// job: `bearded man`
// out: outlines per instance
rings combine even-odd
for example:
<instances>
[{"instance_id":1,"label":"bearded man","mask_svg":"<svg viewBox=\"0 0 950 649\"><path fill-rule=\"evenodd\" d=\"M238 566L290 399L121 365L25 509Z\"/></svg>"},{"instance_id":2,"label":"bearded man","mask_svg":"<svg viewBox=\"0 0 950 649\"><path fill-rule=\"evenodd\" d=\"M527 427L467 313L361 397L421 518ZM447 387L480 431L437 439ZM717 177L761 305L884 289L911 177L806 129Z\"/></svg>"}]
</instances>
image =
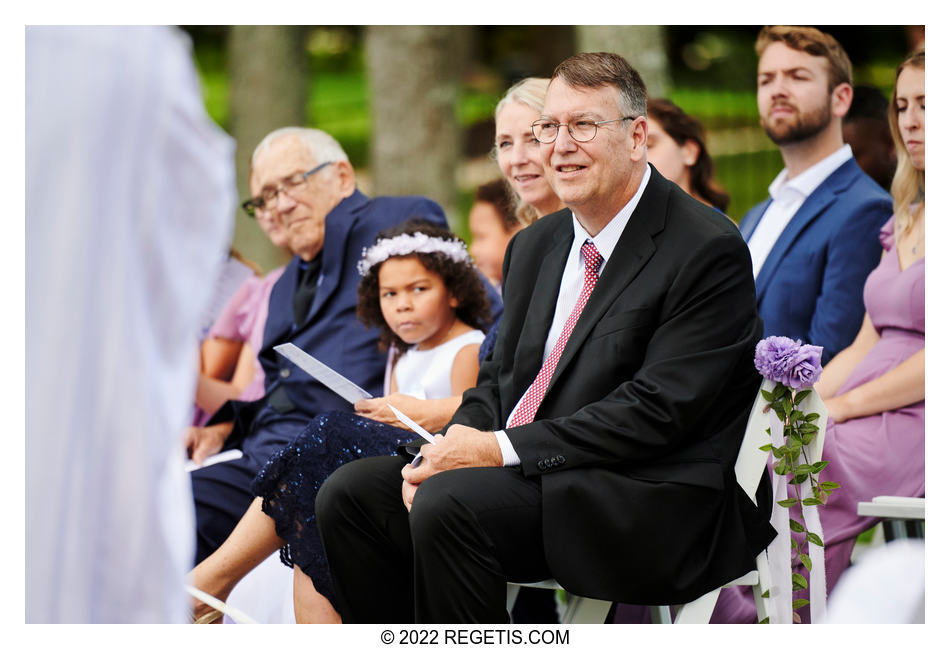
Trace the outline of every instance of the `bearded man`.
<instances>
[{"instance_id":1,"label":"bearded man","mask_svg":"<svg viewBox=\"0 0 950 649\"><path fill-rule=\"evenodd\" d=\"M758 58L757 97L760 121L767 135L779 146L785 166L769 187L769 198L749 210L739 227L750 248L756 285L758 311L764 322L764 335L781 335L823 347L823 363L852 342L863 319L863 284L882 254L877 232L892 213L891 197L860 169L842 135L842 119L847 113L853 97L851 63L846 53L832 36L810 27L765 26L755 42Z\"/></svg>"}]
</instances>

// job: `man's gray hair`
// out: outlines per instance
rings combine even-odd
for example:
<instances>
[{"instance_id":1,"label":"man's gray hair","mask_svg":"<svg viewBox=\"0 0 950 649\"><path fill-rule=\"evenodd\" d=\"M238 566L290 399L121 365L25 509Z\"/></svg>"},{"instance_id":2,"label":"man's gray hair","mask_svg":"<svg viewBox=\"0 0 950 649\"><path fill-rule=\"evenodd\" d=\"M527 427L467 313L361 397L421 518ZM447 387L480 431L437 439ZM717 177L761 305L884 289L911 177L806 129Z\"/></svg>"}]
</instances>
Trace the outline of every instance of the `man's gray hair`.
<instances>
[{"instance_id":1,"label":"man's gray hair","mask_svg":"<svg viewBox=\"0 0 950 649\"><path fill-rule=\"evenodd\" d=\"M552 75L552 79L559 78L569 86L577 88L596 88L606 86L614 86L620 91L620 111L634 117L646 115L647 94L645 85L639 73L619 54L605 52L575 54L559 64Z\"/></svg>"},{"instance_id":2,"label":"man's gray hair","mask_svg":"<svg viewBox=\"0 0 950 649\"><path fill-rule=\"evenodd\" d=\"M266 150L276 139L290 135L297 137L299 141L308 148L316 164L327 162L348 161L348 157L338 142L330 135L319 129L299 127L284 127L275 130L265 136L255 149L251 158L251 166L252 170L260 153Z\"/></svg>"}]
</instances>

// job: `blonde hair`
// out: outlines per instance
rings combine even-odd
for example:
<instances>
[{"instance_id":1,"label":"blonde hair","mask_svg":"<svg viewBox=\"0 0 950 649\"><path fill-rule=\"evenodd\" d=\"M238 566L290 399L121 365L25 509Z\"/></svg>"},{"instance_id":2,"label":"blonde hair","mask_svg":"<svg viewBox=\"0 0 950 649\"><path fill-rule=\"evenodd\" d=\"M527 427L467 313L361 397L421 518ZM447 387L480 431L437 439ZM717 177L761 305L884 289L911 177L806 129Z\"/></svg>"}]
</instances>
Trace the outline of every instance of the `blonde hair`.
<instances>
[{"instance_id":1,"label":"blonde hair","mask_svg":"<svg viewBox=\"0 0 950 649\"><path fill-rule=\"evenodd\" d=\"M912 213L910 207L915 201L920 201L922 210L924 192L925 174L923 170L916 169L913 165L899 129L896 98L896 83L903 70L909 66L925 70L925 54L923 48L911 54L898 66L895 76L895 89L888 107L888 120L897 155L897 167L891 186L891 193L894 199L895 230L898 234L904 232L914 224L916 212Z\"/></svg>"},{"instance_id":2,"label":"blonde hair","mask_svg":"<svg viewBox=\"0 0 950 649\"><path fill-rule=\"evenodd\" d=\"M496 106L494 114L496 122L501 111L506 105L516 102L520 103L536 111L540 114L543 108L546 91L551 79L535 77L528 77L511 86ZM515 215L519 223L523 226L529 225L542 216L535 207L524 201L515 193L506 181L507 190L515 206Z\"/></svg>"}]
</instances>

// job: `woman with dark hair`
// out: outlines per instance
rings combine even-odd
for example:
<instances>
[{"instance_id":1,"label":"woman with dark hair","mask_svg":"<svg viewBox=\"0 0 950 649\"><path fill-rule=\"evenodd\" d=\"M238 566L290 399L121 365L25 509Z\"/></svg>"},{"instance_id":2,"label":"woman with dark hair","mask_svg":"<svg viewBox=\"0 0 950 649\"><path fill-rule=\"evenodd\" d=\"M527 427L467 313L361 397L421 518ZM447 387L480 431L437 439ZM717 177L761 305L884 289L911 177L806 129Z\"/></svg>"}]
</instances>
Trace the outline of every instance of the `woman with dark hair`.
<instances>
[{"instance_id":1,"label":"woman with dark hair","mask_svg":"<svg viewBox=\"0 0 950 649\"><path fill-rule=\"evenodd\" d=\"M705 144L705 129L698 119L690 116L668 99L650 99L648 103L648 159L664 177L674 182L694 198L723 212L728 208L729 195L714 178L714 164Z\"/></svg>"},{"instance_id":2,"label":"woman with dark hair","mask_svg":"<svg viewBox=\"0 0 950 649\"><path fill-rule=\"evenodd\" d=\"M516 207L510 195L510 183L504 179L497 179L477 187L474 201L469 214L469 227L472 237L470 252L478 268L489 280L495 288L500 290L504 255L509 241L524 225L518 218L515 211Z\"/></svg>"}]
</instances>

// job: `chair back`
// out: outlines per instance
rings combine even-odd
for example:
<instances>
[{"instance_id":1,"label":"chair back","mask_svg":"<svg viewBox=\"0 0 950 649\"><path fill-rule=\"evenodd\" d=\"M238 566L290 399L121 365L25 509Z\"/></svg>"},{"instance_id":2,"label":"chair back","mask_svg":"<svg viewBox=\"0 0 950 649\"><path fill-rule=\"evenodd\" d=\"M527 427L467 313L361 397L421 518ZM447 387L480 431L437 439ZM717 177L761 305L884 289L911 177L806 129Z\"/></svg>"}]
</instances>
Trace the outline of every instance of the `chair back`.
<instances>
[{"instance_id":1,"label":"chair back","mask_svg":"<svg viewBox=\"0 0 950 649\"><path fill-rule=\"evenodd\" d=\"M746 430L740 448L735 467L737 482L754 503L756 499L755 493L770 454L759 448L771 442L766 430L771 426L769 413L766 409L768 403L762 394L762 390L774 388L774 382L763 380L748 419ZM816 457L812 458L813 462L821 459L827 419L827 410L817 393L813 390L800 406L805 412L817 412L820 416L815 422L819 429L813 443L813 447Z\"/></svg>"}]
</instances>

